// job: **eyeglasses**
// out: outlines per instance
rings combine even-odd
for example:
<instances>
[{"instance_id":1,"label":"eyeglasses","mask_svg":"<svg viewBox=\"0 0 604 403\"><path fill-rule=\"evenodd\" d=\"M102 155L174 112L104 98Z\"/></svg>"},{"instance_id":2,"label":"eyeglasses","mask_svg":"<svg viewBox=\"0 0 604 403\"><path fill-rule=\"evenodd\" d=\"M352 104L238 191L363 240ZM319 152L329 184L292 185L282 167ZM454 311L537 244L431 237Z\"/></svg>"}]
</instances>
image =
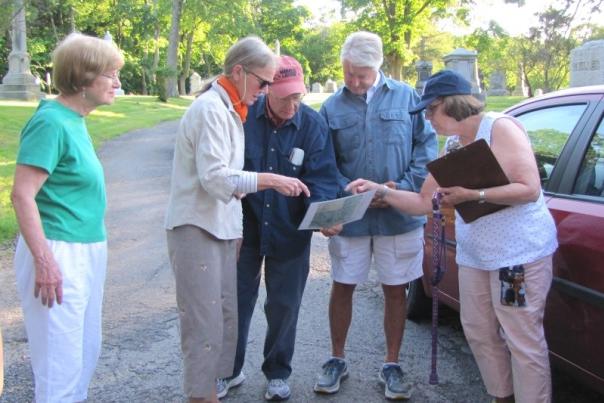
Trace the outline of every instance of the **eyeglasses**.
<instances>
[{"instance_id":1,"label":"eyeglasses","mask_svg":"<svg viewBox=\"0 0 604 403\"><path fill-rule=\"evenodd\" d=\"M259 84L259 88L262 89L271 85L273 83L270 81L268 81L259 76L253 72L248 70L244 69L244 71L247 75L247 73L251 74L258 80Z\"/></svg>"},{"instance_id":2,"label":"eyeglasses","mask_svg":"<svg viewBox=\"0 0 604 403\"><path fill-rule=\"evenodd\" d=\"M116 71L112 74L108 74L102 73L99 75L110 79L114 82L118 82L120 80L120 76L119 71Z\"/></svg>"},{"instance_id":3,"label":"eyeglasses","mask_svg":"<svg viewBox=\"0 0 604 403\"><path fill-rule=\"evenodd\" d=\"M437 102L439 103L434 103L426 107L426 116L431 116L435 113L437 109L442 103L443 102Z\"/></svg>"},{"instance_id":4,"label":"eyeglasses","mask_svg":"<svg viewBox=\"0 0 604 403\"><path fill-rule=\"evenodd\" d=\"M296 94L292 94L288 96L283 98L277 97L275 96L278 102L283 103L292 103L296 105L300 104L303 98L304 98L304 94L302 93L298 93Z\"/></svg>"}]
</instances>

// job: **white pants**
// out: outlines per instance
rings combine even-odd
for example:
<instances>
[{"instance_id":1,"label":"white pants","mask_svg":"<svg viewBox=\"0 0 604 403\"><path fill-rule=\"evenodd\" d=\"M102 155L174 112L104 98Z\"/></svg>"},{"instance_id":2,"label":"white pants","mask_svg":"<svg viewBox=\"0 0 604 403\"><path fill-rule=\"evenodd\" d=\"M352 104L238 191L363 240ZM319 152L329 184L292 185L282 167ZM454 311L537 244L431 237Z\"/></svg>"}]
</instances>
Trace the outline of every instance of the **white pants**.
<instances>
[{"instance_id":1,"label":"white pants","mask_svg":"<svg viewBox=\"0 0 604 403\"><path fill-rule=\"evenodd\" d=\"M101 321L103 290L107 261L107 242L89 243L72 243L60 241L47 241L52 253L61 270L63 281L63 301L61 305L56 304L51 308L42 305L40 298L34 298L35 270L33 258L24 240L20 237L16 249L14 262L16 274L18 293L21 300L30 351L35 383L35 403L64 402L74 402L86 400L88 388L101 352Z\"/></svg>"}]
</instances>

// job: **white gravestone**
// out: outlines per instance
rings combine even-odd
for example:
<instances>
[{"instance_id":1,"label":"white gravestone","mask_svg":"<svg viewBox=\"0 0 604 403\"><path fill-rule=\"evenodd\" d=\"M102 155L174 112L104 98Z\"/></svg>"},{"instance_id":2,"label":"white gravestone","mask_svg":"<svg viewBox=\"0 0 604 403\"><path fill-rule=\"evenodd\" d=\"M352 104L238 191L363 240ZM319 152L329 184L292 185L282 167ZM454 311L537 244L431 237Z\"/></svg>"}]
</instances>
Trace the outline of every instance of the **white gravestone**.
<instances>
[{"instance_id":1,"label":"white gravestone","mask_svg":"<svg viewBox=\"0 0 604 403\"><path fill-rule=\"evenodd\" d=\"M604 40L597 40L585 43L581 46L572 50L570 54L571 61L570 76L570 87L574 87L601 84L604 84Z\"/></svg>"},{"instance_id":2,"label":"white gravestone","mask_svg":"<svg viewBox=\"0 0 604 403\"><path fill-rule=\"evenodd\" d=\"M323 88L321 84L317 82L316 82L312 84L311 88L311 92L314 93L321 93L323 92Z\"/></svg>"},{"instance_id":3,"label":"white gravestone","mask_svg":"<svg viewBox=\"0 0 604 403\"><path fill-rule=\"evenodd\" d=\"M332 93L336 92L337 88L337 83L334 81L330 79L328 79L325 84L325 92L330 93Z\"/></svg>"},{"instance_id":4,"label":"white gravestone","mask_svg":"<svg viewBox=\"0 0 604 403\"><path fill-rule=\"evenodd\" d=\"M13 0L15 13L12 17L10 35L11 33L11 51L8 57L8 71L4 77L0 86L0 99L14 99L34 101L46 97L44 93L40 91L40 85L35 76L30 72L30 57L27 52L25 6L23 0Z\"/></svg>"},{"instance_id":5,"label":"white gravestone","mask_svg":"<svg viewBox=\"0 0 604 403\"><path fill-rule=\"evenodd\" d=\"M201 77L198 73L194 72L193 72L190 77L190 88L189 95L194 95L200 91L202 89L203 85Z\"/></svg>"}]
</instances>

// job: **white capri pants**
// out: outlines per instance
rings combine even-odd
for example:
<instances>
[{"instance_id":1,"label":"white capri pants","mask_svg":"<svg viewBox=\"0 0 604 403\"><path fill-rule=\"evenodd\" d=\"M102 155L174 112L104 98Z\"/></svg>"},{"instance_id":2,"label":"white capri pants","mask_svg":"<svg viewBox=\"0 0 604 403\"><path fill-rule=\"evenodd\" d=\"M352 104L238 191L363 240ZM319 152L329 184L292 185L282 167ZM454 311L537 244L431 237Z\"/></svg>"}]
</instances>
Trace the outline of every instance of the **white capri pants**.
<instances>
[{"instance_id":1,"label":"white capri pants","mask_svg":"<svg viewBox=\"0 0 604 403\"><path fill-rule=\"evenodd\" d=\"M56 304L51 308L42 305L41 298L34 298L35 268L33 258L24 240L19 236L14 261L18 292L21 301L29 345L35 385L35 403L66 402L79 402L87 399L88 388L98 361L101 349L101 320L103 291L107 262L107 245L106 241L93 243L76 243L49 240L48 244L55 259L61 270L63 281L63 301L61 305Z\"/></svg>"}]
</instances>

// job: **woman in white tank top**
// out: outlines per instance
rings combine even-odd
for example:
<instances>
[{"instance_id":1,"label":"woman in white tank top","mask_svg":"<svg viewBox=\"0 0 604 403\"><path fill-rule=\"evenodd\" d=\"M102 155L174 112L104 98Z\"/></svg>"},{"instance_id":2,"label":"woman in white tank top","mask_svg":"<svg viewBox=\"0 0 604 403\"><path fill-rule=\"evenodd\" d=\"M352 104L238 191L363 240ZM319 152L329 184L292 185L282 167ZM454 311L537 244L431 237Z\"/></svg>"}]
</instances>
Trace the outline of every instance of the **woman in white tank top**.
<instances>
[{"instance_id":1,"label":"woman in white tank top","mask_svg":"<svg viewBox=\"0 0 604 403\"><path fill-rule=\"evenodd\" d=\"M444 153L482 138L486 141L508 179L510 184L482 189L470 189L458 186L442 188L430 174L419 193L389 189L382 185L359 178L349 184L348 189L354 193L376 189L376 197L408 214L424 215L431 211L433 193L440 192L442 204L452 206L468 201L487 202L507 207L467 223L456 213L457 263L459 267L460 307L461 319L465 334L478 365L488 393L495 397L495 402L551 402L551 382L548 351L543 328L545 302L552 280L552 256L557 247L555 223L544 202L537 165L528 137L519 121L501 114L483 112L484 104L471 95L471 84L459 74L449 70L443 70L428 79L420 102L412 113L425 112L436 132L447 137Z\"/></svg>"}]
</instances>

